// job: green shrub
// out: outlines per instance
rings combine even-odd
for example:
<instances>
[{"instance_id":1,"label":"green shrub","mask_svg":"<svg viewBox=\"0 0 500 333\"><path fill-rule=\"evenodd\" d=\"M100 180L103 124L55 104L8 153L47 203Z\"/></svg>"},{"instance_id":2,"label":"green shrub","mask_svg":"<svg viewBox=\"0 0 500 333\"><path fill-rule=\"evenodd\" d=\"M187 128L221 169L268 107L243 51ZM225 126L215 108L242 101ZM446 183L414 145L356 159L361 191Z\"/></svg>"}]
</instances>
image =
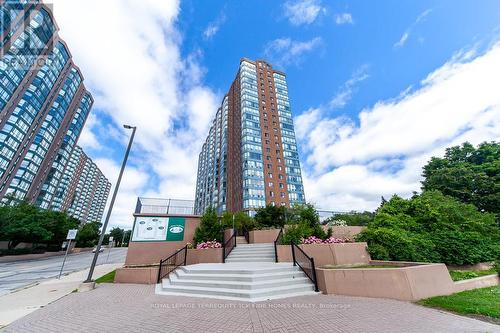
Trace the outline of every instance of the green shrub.
<instances>
[{"instance_id":1,"label":"green shrub","mask_svg":"<svg viewBox=\"0 0 500 333\"><path fill-rule=\"evenodd\" d=\"M219 220L219 218L215 209L211 207L208 207L201 217L201 221L195 231L194 237L194 241L196 244L204 242L209 241L217 240L218 242L222 242L222 238L223 226Z\"/></svg>"},{"instance_id":2,"label":"green shrub","mask_svg":"<svg viewBox=\"0 0 500 333\"><path fill-rule=\"evenodd\" d=\"M415 195L409 199L405 199L395 196L378 209L373 222L369 223L367 228L355 238L359 241L364 241L368 243L368 250L373 259L386 260L436 262L443 262L447 264L460 265L491 261L498 259L500 252L500 230L496 225L495 218L493 214L479 212L473 205L461 203L436 191L428 191L419 195Z\"/></svg>"},{"instance_id":3,"label":"green shrub","mask_svg":"<svg viewBox=\"0 0 500 333\"><path fill-rule=\"evenodd\" d=\"M302 239L311 236L313 231L311 227L307 223L298 223L290 226L284 231L282 239L280 244L291 244L292 242L299 245L302 241Z\"/></svg>"}]
</instances>

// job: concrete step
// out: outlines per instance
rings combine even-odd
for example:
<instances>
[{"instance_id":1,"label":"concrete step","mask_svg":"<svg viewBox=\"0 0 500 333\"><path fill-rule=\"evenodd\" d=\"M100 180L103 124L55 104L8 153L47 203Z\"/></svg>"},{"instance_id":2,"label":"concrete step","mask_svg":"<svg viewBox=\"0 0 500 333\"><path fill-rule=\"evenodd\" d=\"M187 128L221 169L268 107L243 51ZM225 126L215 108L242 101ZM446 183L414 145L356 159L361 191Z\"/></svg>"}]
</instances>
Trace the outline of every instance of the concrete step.
<instances>
[{"instance_id":1,"label":"concrete step","mask_svg":"<svg viewBox=\"0 0 500 333\"><path fill-rule=\"evenodd\" d=\"M289 263L259 264L255 264L251 265L247 264L239 264L235 263L233 264L199 264L184 266L180 266L178 269L190 274L245 274L249 275L260 274L264 274L295 271L300 271L300 268Z\"/></svg>"},{"instance_id":2,"label":"concrete step","mask_svg":"<svg viewBox=\"0 0 500 333\"><path fill-rule=\"evenodd\" d=\"M271 262L233 262L222 264L199 264L180 267L170 274L169 278L163 279L161 283L156 286L156 293L162 295L182 295L192 297L203 297L254 302L281 298L315 294L313 285L300 268L289 263L276 263ZM247 260L246 257L238 260Z\"/></svg>"},{"instance_id":3,"label":"concrete step","mask_svg":"<svg viewBox=\"0 0 500 333\"><path fill-rule=\"evenodd\" d=\"M180 286L172 285L169 281L164 284L159 284L161 290L156 292L165 295L181 295L193 297L210 297L214 298L227 297L239 300L255 301L263 299L270 299L284 295L295 295L298 293L306 293L309 295L315 294L313 285L309 283L295 284L294 285L260 289L252 289L248 290L242 289L220 288L201 287L189 286Z\"/></svg>"},{"instance_id":4,"label":"concrete step","mask_svg":"<svg viewBox=\"0 0 500 333\"><path fill-rule=\"evenodd\" d=\"M287 271L280 271L271 273L251 274L214 274L216 273L208 274L189 274L178 268L174 273L177 279L181 280L185 279L194 280L211 280L220 281L235 282L239 281L244 282L252 282L269 281L283 279L303 278L306 275L300 270L291 269Z\"/></svg>"},{"instance_id":5,"label":"concrete step","mask_svg":"<svg viewBox=\"0 0 500 333\"><path fill-rule=\"evenodd\" d=\"M197 287L214 288L254 290L257 289L266 289L284 286L301 285L308 282L309 278L305 276L298 278L292 278L276 280L263 281L241 282L242 281L233 282L221 280L222 281L206 280L200 280L180 279L172 276L169 281L171 286L192 287Z\"/></svg>"},{"instance_id":6,"label":"concrete step","mask_svg":"<svg viewBox=\"0 0 500 333\"><path fill-rule=\"evenodd\" d=\"M242 244L238 244L238 242L236 248L240 247L241 248L249 248L254 249L265 248L269 248L274 250L274 244L272 243L266 243Z\"/></svg>"},{"instance_id":7,"label":"concrete step","mask_svg":"<svg viewBox=\"0 0 500 333\"><path fill-rule=\"evenodd\" d=\"M275 262L275 258L266 258L258 257L238 258L229 258L229 257L225 259L226 264L227 263L250 262L257 262L255 263L264 262Z\"/></svg>"},{"instance_id":8,"label":"concrete step","mask_svg":"<svg viewBox=\"0 0 500 333\"><path fill-rule=\"evenodd\" d=\"M264 256L269 255L273 255L275 254L274 251L258 251L260 252L252 251L232 251L229 255L229 256L234 255L238 256L241 255L253 255L258 256L262 255Z\"/></svg>"}]
</instances>

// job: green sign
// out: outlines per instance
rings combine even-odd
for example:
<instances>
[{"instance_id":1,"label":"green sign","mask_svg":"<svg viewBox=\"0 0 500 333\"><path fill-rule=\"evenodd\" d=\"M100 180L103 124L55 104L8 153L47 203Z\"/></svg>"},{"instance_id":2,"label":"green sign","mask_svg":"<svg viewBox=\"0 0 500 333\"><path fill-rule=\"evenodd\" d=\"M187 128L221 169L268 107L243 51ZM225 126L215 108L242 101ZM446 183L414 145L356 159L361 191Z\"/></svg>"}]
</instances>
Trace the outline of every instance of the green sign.
<instances>
[{"instance_id":1,"label":"green sign","mask_svg":"<svg viewBox=\"0 0 500 333\"><path fill-rule=\"evenodd\" d=\"M169 219L167 233L166 240L169 241L183 241L184 237L185 222L185 218L181 217L170 217Z\"/></svg>"}]
</instances>

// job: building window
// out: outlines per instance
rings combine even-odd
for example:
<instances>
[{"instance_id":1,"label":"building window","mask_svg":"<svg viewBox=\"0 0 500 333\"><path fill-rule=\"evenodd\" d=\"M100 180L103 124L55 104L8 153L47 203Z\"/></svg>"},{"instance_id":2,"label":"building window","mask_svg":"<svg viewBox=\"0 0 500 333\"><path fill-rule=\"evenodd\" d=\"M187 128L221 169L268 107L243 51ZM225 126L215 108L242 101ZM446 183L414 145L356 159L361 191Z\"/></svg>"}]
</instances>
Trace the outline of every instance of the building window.
<instances>
[{"instance_id":1,"label":"building window","mask_svg":"<svg viewBox=\"0 0 500 333\"><path fill-rule=\"evenodd\" d=\"M268 176L271 180L273 177L272 173L268 173Z\"/></svg>"},{"instance_id":2,"label":"building window","mask_svg":"<svg viewBox=\"0 0 500 333\"><path fill-rule=\"evenodd\" d=\"M269 187L273 187L273 182L269 182L268 185Z\"/></svg>"},{"instance_id":3,"label":"building window","mask_svg":"<svg viewBox=\"0 0 500 333\"><path fill-rule=\"evenodd\" d=\"M274 192L272 191L269 192L270 197L274 197Z\"/></svg>"}]
</instances>

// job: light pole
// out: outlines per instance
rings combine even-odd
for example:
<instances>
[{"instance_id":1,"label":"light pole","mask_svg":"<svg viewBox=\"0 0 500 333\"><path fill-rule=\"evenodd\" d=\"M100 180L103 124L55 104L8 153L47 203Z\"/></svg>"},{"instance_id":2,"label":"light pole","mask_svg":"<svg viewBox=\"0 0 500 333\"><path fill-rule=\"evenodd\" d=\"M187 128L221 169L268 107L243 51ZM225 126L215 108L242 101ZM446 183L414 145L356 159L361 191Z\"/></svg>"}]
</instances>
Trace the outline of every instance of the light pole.
<instances>
[{"instance_id":1,"label":"light pole","mask_svg":"<svg viewBox=\"0 0 500 333\"><path fill-rule=\"evenodd\" d=\"M112 198L101 233L89 272L88 276L84 283L88 283L92 282L92 277L93 273L98 257L99 253L104 237L106 230L112 211L115 200L117 195L121 180L126 164L128 157L133 141L136 129L136 126L122 125L126 129L132 129L132 134L130 138L128 146L124 157L119 175L114 191Z\"/></svg>"}]
</instances>

